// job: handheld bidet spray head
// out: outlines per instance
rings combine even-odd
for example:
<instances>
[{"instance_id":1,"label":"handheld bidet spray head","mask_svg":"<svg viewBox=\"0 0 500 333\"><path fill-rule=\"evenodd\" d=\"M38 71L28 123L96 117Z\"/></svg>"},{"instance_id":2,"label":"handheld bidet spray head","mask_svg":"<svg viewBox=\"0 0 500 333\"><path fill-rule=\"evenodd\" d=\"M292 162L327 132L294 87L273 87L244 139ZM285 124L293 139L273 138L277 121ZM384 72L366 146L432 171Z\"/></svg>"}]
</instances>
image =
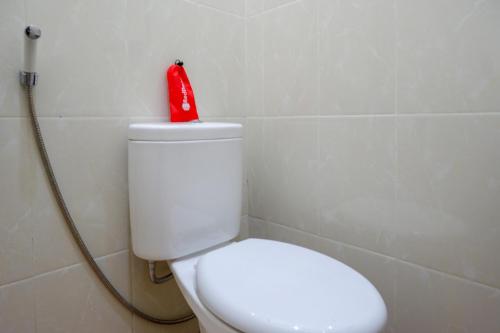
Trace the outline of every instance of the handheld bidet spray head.
<instances>
[{"instance_id":1,"label":"handheld bidet spray head","mask_svg":"<svg viewBox=\"0 0 500 333\"><path fill-rule=\"evenodd\" d=\"M21 85L26 86L35 86L37 82L38 76L36 72L36 60L37 42L41 35L41 29L32 25L28 25L24 30L24 69L20 73L20 79Z\"/></svg>"}]
</instances>

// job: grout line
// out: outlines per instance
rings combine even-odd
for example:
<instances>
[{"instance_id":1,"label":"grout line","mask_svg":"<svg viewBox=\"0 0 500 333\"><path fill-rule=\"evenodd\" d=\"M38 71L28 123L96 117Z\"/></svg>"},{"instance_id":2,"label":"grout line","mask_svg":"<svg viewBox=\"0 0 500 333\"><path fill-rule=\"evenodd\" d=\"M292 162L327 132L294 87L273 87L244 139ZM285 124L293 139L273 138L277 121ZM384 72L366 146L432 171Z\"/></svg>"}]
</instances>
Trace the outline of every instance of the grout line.
<instances>
[{"instance_id":1,"label":"grout line","mask_svg":"<svg viewBox=\"0 0 500 333\"><path fill-rule=\"evenodd\" d=\"M398 22L399 14L397 0L394 0L393 5L394 27L394 63L394 110L395 118L393 123L394 157L395 168L394 172L395 172L393 183L393 192L395 203L392 208L392 217L396 222L398 213L399 197L400 166L399 159L399 88L399 46L398 48L400 36L399 37ZM380 234L383 235L384 231Z\"/></svg>"},{"instance_id":2,"label":"grout line","mask_svg":"<svg viewBox=\"0 0 500 333\"><path fill-rule=\"evenodd\" d=\"M322 73L322 69L321 62L323 58L321 39L322 35L322 28L320 24L320 13L319 4L317 0L314 4L315 18L315 29L316 55L316 59L317 66L315 66L316 72L316 87L317 91L316 96L316 111L318 116L321 116L322 98L323 97L322 90L322 78L324 77L324 73Z\"/></svg>"},{"instance_id":3,"label":"grout line","mask_svg":"<svg viewBox=\"0 0 500 333\"><path fill-rule=\"evenodd\" d=\"M297 3L301 1L302 0L295 0L279 5L278 6L266 9L251 15L248 15L245 17L249 18L253 18L262 15L268 14L272 12L280 9L285 8L292 5Z\"/></svg>"},{"instance_id":4,"label":"grout line","mask_svg":"<svg viewBox=\"0 0 500 333\"><path fill-rule=\"evenodd\" d=\"M473 116L484 117L491 117L500 116L500 111L482 112L437 112L433 113L429 112L423 113L401 113L396 109L396 113L351 114L321 115L233 115L211 115L202 117L203 120L226 119L289 119L296 118L300 119L315 118L321 119L336 118L349 118L384 117L393 116L410 118L411 117L417 117L421 118L428 117L469 117ZM47 116L39 114L38 119L53 119L76 120L109 119L119 120L120 119L149 119L168 120L164 115L92 115L78 115L74 116L70 115L51 115ZM0 115L0 120L28 119L28 116L4 116Z\"/></svg>"},{"instance_id":5,"label":"grout line","mask_svg":"<svg viewBox=\"0 0 500 333\"><path fill-rule=\"evenodd\" d=\"M26 282L54 273L74 268L78 266L83 266L88 264L84 260L76 263L72 264L53 270L45 272L30 276L29 277L10 282L6 283L7 284L0 285L0 290L7 288L16 284ZM97 261L104 259L110 258L114 256L122 254L131 251L128 249L124 249L113 253L93 258Z\"/></svg>"},{"instance_id":6,"label":"grout line","mask_svg":"<svg viewBox=\"0 0 500 333\"><path fill-rule=\"evenodd\" d=\"M500 116L500 112L466 112L462 113L458 112L459 113L409 113L405 114L385 113L363 114L356 114L348 115L350 114L328 115L298 115L282 116L278 115L264 116L247 116L247 118L252 119L309 119L313 118L322 119L349 118L359 118L382 117L395 117L395 116L408 118L413 117L425 118L426 117L462 117L460 116L467 117L476 116L481 117L496 116Z\"/></svg>"},{"instance_id":7,"label":"grout line","mask_svg":"<svg viewBox=\"0 0 500 333\"><path fill-rule=\"evenodd\" d=\"M256 219L268 224L269 224L286 229L288 229L294 232L305 234L314 237L319 238L325 241L330 242L337 243L343 246L348 247L355 249L359 251L366 252L370 254L382 257L386 259L392 260L415 267L433 272L442 275L452 278L460 280L477 286L484 287L500 291L500 288L481 282L473 280L470 280L464 277L451 273L442 271L423 265L404 260L400 258L394 257L365 248L348 243L323 237L319 235L314 234L301 230L274 222L264 220L260 218L249 215L248 223L251 223L251 219Z\"/></svg>"},{"instance_id":8,"label":"grout line","mask_svg":"<svg viewBox=\"0 0 500 333\"><path fill-rule=\"evenodd\" d=\"M87 120L100 119L119 120L132 119L159 120L170 121L164 116L160 115L156 116L152 115L148 115L140 116L142 115L124 116L110 116L104 115L98 116L94 115L88 116L45 116L39 115L37 119L46 119L77 120ZM232 116L224 115L217 116L211 115L209 116L202 117L202 121L207 120L214 120L221 119L219 120L236 119L243 119L248 116L242 115L236 115ZM29 119L29 116L0 116L0 120L17 120Z\"/></svg>"},{"instance_id":9,"label":"grout line","mask_svg":"<svg viewBox=\"0 0 500 333\"><path fill-rule=\"evenodd\" d=\"M197 1L188 0L184 0L185 2L195 6L212 10L216 11L223 14L232 16L236 18L243 19L245 19L244 13L243 16L233 12L228 11Z\"/></svg>"},{"instance_id":10,"label":"grout line","mask_svg":"<svg viewBox=\"0 0 500 333\"><path fill-rule=\"evenodd\" d=\"M348 118L371 117L382 117L386 116L411 117L458 117L462 116L466 117L475 116L500 116L500 111L462 112L433 112L411 113L400 113L398 109L397 113L384 113L362 114L348 114L326 115L272 115L267 116L261 115L254 116L244 115L211 115L203 117L202 114L202 119L210 120L211 119L232 119L239 118L262 119L267 118L271 119L292 118ZM121 116L117 115L79 115L75 116L69 115L51 115L47 116L39 114L38 119L83 119L87 120L92 119L166 119L165 115L125 115ZM29 116L4 116L0 115L0 121L4 119L27 119Z\"/></svg>"}]
</instances>

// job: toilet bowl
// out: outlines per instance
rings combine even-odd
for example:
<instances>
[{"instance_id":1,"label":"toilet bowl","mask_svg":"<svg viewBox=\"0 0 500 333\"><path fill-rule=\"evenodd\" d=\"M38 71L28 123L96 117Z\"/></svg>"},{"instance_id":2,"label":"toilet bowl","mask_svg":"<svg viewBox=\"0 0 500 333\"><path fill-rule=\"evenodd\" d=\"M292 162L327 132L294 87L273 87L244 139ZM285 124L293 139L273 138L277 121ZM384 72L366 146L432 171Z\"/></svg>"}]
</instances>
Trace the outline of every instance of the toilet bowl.
<instances>
[{"instance_id":1,"label":"toilet bowl","mask_svg":"<svg viewBox=\"0 0 500 333\"><path fill-rule=\"evenodd\" d=\"M381 332L386 321L386 307L379 293L369 281L351 268L340 262L322 254L297 246L276 241L257 239L248 239L240 242L228 244L214 250L184 259L175 260L169 263L183 294L199 320L202 332L210 333L259 332L281 333L298 332L320 333L325 332Z\"/></svg>"},{"instance_id":2,"label":"toilet bowl","mask_svg":"<svg viewBox=\"0 0 500 333\"><path fill-rule=\"evenodd\" d=\"M216 123L150 123L129 125L129 194L132 248L135 255L146 260L167 260L184 296L198 318L201 331L207 333L227 333L231 332L263 333L308 332L374 333L383 330L387 315L384 302L374 286L360 274L337 260L305 248L273 240L253 239L233 242L238 233L241 213L242 173L242 126L238 124Z\"/></svg>"}]
</instances>

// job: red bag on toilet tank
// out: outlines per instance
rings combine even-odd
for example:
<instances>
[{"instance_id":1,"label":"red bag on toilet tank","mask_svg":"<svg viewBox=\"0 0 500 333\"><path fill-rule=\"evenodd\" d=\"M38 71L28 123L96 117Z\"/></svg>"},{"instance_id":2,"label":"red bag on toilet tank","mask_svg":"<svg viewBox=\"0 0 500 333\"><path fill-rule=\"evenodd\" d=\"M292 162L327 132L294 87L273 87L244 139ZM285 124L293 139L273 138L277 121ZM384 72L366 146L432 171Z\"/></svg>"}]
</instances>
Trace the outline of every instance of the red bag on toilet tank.
<instances>
[{"instance_id":1,"label":"red bag on toilet tank","mask_svg":"<svg viewBox=\"0 0 500 333\"><path fill-rule=\"evenodd\" d=\"M171 122L186 122L198 120L198 116L193 91L185 70L182 61L176 60L175 64L171 65L168 69L166 74L168 85L169 102L170 112L170 118Z\"/></svg>"}]
</instances>

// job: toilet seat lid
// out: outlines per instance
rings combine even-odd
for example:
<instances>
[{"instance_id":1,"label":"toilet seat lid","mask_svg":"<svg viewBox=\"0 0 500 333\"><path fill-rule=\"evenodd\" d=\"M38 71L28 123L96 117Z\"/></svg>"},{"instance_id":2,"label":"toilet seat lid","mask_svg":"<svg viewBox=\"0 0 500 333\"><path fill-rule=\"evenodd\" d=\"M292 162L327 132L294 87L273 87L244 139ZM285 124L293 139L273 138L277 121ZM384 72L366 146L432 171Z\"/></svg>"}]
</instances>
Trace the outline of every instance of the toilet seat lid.
<instances>
[{"instance_id":1,"label":"toilet seat lid","mask_svg":"<svg viewBox=\"0 0 500 333\"><path fill-rule=\"evenodd\" d=\"M293 245L275 241L256 239L248 239L213 251L201 257L197 265L197 293L202 303L218 318L235 328L244 332L271 332L275 333L296 332L379 332L386 322L386 309L383 300L373 285L361 275L343 263L314 251Z\"/></svg>"}]
</instances>

